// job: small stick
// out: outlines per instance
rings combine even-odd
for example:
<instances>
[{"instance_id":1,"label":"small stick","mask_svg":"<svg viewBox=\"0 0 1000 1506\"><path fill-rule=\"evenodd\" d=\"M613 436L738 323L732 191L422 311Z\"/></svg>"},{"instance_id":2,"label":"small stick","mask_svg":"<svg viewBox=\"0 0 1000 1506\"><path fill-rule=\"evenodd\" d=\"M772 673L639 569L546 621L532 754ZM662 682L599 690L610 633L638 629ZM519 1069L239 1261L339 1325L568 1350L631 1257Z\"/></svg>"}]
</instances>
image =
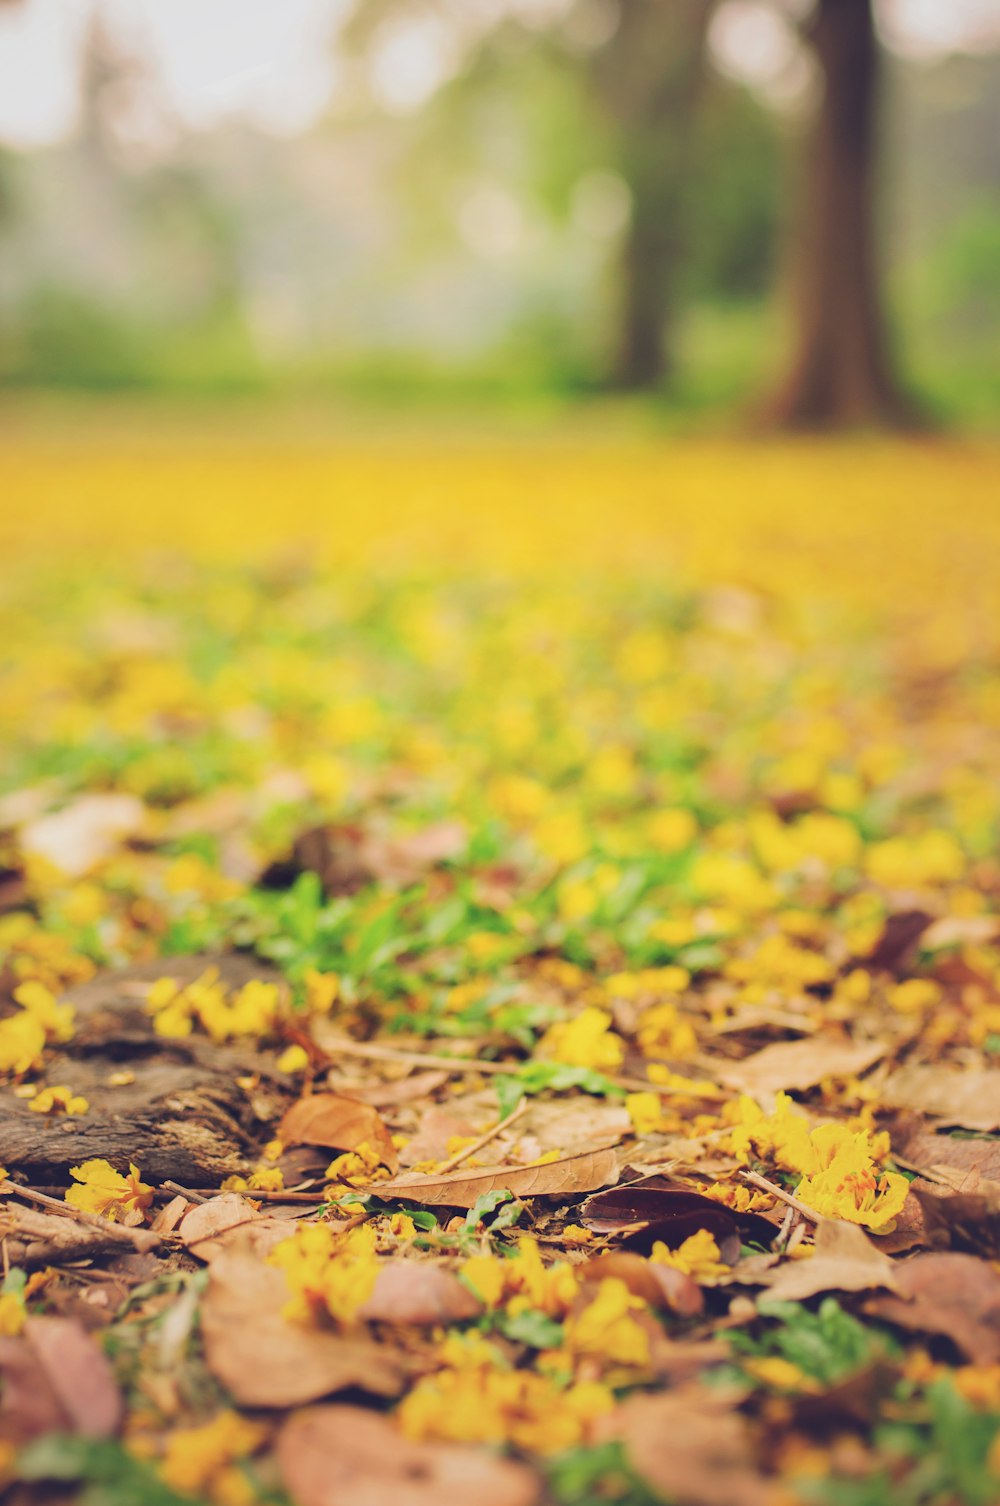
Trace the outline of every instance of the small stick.
<instances>
[{"instance_id":1,"label":"small stick","mask_svg":"<svg viewBox=\"0 0 1000 1506\"><path fill-rule=\"evenodd\" d=\"M172 1180L165 1180L162 1184L162 1188L176 1195L180 1195L195 1203L206 1203L209 1198L194 1190L187 1188Z\"/></svg>"},{"instance_id":2,"label":"small stick","mask_svg":"<svg viewBox=\"0 0 1000 1506\"><path fill-rule=\"evenodd\" d=\"M160 1237L151 1231L117 1224L111 1220L33 1190L5 1180L0 1186L0 1193L12 1193L20 1197L47 1207L64 1216L99 1229L112 1241L129 1243L139 1252L146 1252L160 1244Z\"/></svg>"},{"instance_id":3,"label":"small stick","mask_svg":"<svg viewBox=\"0 0 1000 1506\"><path fill-rule=\"evenodd\" d=\"M321 1191L314 1193L295 1191L254 1189L246 1188L239 1191L235 1195L257 1200L292 1203L296 1202L311 1203L317 1206L321 1205L325 1200ZM223 1195L220 1190L211 1188L195 1189L182 1188L175 1184L164 1182L163 1187L172 1187L179 1193L199 1203L204 1203Z\"/></svg>"},{"instance_id":4,"label":"small stick","mask_svg":"<svg viewBox=\"0 0 1000 1506\"><path fill-rule=\"evenodd\" d=\"M817 1226L825 1220L803 1202L793 1195L788 1193L778 1185L754 1172L740 1171L739 1175L747 1183L771 1194L799 1213L804 1218Z\"/></svg>"},{"instance_id":5,"label":"small stick","mask_svg":"<svg viewBox=\"0 0 1000 1506\"><path fill-rule=\"evenodd\" d=\"M434 1174L440 1176L453 1170L480 1149L521 1115L527 1107L527 1099L523 1097L512 1112L440 1165Z\"/></svg>"},{"instance_id":6,"label":"small stick","mask_svg":"<svg viewBox=\"0 0 1000 1506\"><path fill-rule=\"evenodd\" d=\"M468 1058L410 1051L376 1042L359 1042L342 1038L330 1042L327 1052L327 1065L335 1064L336 1054L361 1057L445 1070L454 1073L478 1072L515 1075L520 1063L509 1064L474 1058ZM636 1077L624 1076L609 1076L607 1080L616 1086L632 1091L651 1091L663 1097L676 1092L683 1096L683 1090L678 1090ZM722 1097L726 1094L721 1088L716 1096ZM708 1093L690 1096L709 1097Z\"/></svg>"},{"instance_id":7,"label":"small stick","mask_svg":"<svg viewBox=\"0 0 1000 1506\"><path fill-rule=\"evenodd\" d=\"M375 1042L358 1042L344 1038L330 1042L327 1054L331 1064L335 1061L336 1053L442 1069L458 1072L514 1073L516 1067L492 1061L409 1051Z\"/></svg>"}]
</instances>

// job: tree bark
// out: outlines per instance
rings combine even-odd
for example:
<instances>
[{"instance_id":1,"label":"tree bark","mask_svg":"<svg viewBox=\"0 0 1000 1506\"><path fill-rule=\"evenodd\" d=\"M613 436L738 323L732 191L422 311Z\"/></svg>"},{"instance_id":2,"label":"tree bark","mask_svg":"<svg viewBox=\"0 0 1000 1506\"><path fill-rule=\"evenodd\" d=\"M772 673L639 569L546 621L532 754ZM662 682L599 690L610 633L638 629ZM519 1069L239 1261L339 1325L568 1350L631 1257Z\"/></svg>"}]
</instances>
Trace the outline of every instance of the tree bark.
<instances>
[{"instance_id":1,"label":"tree bark","mask_svg":"<svg viewBox=\"0 0 1000 1506\"><path fill-rule=\"evenodd\" d=\"M826 429L865 425L911 426L915 417L895 374L889 345L876 252L875 215L876 134L881 68L870 0L818 0L809 34L820 75L821 97L806 153L797 243L796 288L797 347L789 376L768 406L767 416L780 427Z\"/></svg>"},{"instance_id":2,"label":"tree bark","mask_svg":"<svg viewBox=\"0 0 1000 1506\"><path fill-rule=\"evenodd\" d=\"M685 248L684 226L685 196L692 164L693 118L705 72L705 40L713 0L619 0L619 25L595 60L594 81L601 104L612 124L616 139L619 169L631 192L632 210L622 250L619 324L612 364L615 384L630 391L654 389L669 374L671 322L676 300L676 272Z\"/></svg>"}]
</instances>

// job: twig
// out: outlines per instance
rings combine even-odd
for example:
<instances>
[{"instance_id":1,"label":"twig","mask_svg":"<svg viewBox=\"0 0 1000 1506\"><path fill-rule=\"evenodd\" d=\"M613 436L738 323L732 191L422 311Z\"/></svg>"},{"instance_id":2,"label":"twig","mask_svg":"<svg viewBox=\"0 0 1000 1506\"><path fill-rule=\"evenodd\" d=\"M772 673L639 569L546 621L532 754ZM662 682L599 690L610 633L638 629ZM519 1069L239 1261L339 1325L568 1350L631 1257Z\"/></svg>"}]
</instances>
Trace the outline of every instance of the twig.
<instances>
[{"instance_id":1,"label":"twig","mask_svg":"<svg viewBox=\"0 0 1000 1506\"><path fill-rule=\"evenodd\" d=\"M789 1206L810 1222L817 1225L823 1222L822 1217L795 1196L787 1192L778 1185L754 1172L740 1171L739 1176L749 1184L761 1190L768 1192Z\"/></svg>"},{"instance_id":2,"label":"twig","mask_svg":"<svg viewBox=\"0 0 1000 1506\"><path fill-rule=\"evenodd\" d=\"M197 1191L187 1188L172 1180L166 1180L161 1184L163 1189L176 1195L180 1195L195 1203L206 1203L210 1198Z\"/></svg>"},{"instance_id":3,"label":"twig","mask_svg":"<svg viewBox=\"0 0 1000 1506\"><path fill-rule=\"evenodd\" d=\"M128 1243L139 1252L147 1252L160 1244L160 1237L151 1231L133 1228L115 1223L110 1220L54 1198L8 1181L0 1182L0 1193L10 1193L49 1208L63 1216L99 1229L113 1242Z\"/></svg>"},{"instance_id":4,"label":"twig","mask_svg":"<svg viewBox=\"0 0 1000 1506\"><path fill-rule=\"evenodd\" d=\"M345 1055L438 1069L456 1073L516 1074L520 1063L503 1063L477 1058L464 1058L440 1054L411 1051L377 1042L359 1042L343 1038L329 1041L325 1050L329 1065L335 1065L337 1053ZM678 1092L683 1097L683 1091L636 1077L624 1076L608 1076L607 1080L615 1086L631 1091L650 1091L663 1096ZM690 1096L707 1097L716 1095L699 1094ZM720 1089L717 1096L724 1097L724 1091Z\"/></svg>"},{"instance_id":5,"label":"twig","mask_svg":"<svg viewBox=\"0 0 1000 1506\"><path fill-rule=\"evenodd\" d=\"M325 1200L321 1190L314 1193L297 1191L269 1190L246 1188L239 1191L236 1195L256 1200L293 1203L311 1203L319 1207ZM195 1202L203 1204L223 1195L219 1189L206 1188L198 1189L181 1188L178 1184L163 1182L162 1187L172 1189Z\"/></svg>"},{"instance_id":6,"label":"twig","mask_svg":"<svg viewBox=\"0 0 1000 1506\"><path fill-rule=\"evenodd\" d=\"M411 1051L374 1042L358 1042L339 1037L325 1048L331 1064L335 1062L337 1053L367 1058L442 1069L457 1072L514 1073L516 1066L475 1058L466 1058Z\"/></svg>"},{"instance_id":7,"label":"twig","mask_svg":"<svg viewBox=\"0 0 1000 1506\"><path fill-rule=\"evenodd\" d=\"M527 1106L527 1099L523 1097L513 1111L447 1160L437 1168L435 1175L440 1176L453 1170L506 1128L523 1113Z\"/></svg>"}]
</instances>

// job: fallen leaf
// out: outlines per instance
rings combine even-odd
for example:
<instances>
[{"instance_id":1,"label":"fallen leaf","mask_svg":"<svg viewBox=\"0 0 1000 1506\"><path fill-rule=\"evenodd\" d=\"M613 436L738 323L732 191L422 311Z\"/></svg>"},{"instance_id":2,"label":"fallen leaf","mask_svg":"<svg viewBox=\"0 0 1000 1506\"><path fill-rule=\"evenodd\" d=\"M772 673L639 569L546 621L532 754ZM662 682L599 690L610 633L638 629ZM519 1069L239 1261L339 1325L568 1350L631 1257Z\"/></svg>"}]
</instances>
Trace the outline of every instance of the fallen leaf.
<instances>
[{"instance_id":1,"label":"fallen leaf","mask_svg":"<svg viewBox=\"0 0 1000 1506\"><path fill-rule=\"evenodd\" d=\"M1000 1274L989 1262L967 1254L930 1252L918 1255L896 1263L896 1295L876 1298L866 1303L865 1312L914 1331L946 1335L973 1364L986 1365L1000 1363Z\"/></svg>"},{"instance_id":2,"label":"fallen leaf","mask_svg":"<svg viewBox=\"0 0 1000 1506\"><path fill-rule=\"evenodd\" d=\"M437 1070L429 1070L421 1072L409 1071L407 1075L392 1081L371 1083L355 1088L352 1096L376 1108L392 1107L418 1099L429 1100L432 1094L448 1081L448 1073Z\"/></svg>"},{"instance_id":3,"label":"fallen leaf","mask_svg":"<svg viewBox=\"0 0 1000 1506\"><path fill-rule=\"evenodd\" d=\"M122 1399L114 1374L104 1352L76 1319L52 1316L28 1317L21 1337L0 1339L0 1367L5 1375L0 1415L3 1436L20 1443L51 1432L74 1433L93 1438L110 1438L117 1432L122 1416Z\"/></svg>"},{"instance_id":4,"label":"fallen leaf","mask_svg":"<svg viewBox=\"0 0 1000 1506\"><path fill-rule=\"evenodd\" d=\"M277 1136L287 1147L303 1144L352 1151L365 1141L378 1151L383 1164L394 1172L398 1169L398 1158L389 1130L375 1108L358 1100L327 1093L319 1093L301 1099L287 1110L280 1123Z\"/></svg>"},{"instance_id":5,"label":"fallen leaf","mask_svg":"<svg viewBox=\"0 0 1000 1506\"><path fill-rule=\"evenodd\" d=\"M990 1182L977 1191L952 1192L925 1184L919 1187L911 1184L911 1189L922 1209L928 1242L933 1248L962 1250L991 1259L1000 1259L1000 1185Z\"/></svg>"},{"instance_id":6,"label":"fallen leaf","mask_svg":"<svg viewBox=\"0 0 1000 1506\"><path fill-rule=\"evenodd\" d=\"M190 1208L179 1224L178 1233L185 1246L193 1256L209 1264L236 1241L243 1241L247 1249L262 1259L279 1240L289 1237L290 1230L287 1222L261 1212L239 1194L229 1192Z\"/></svg>"},{"instance_id":7,"label":"fallen leaf","mask_svg":"<svg viewBox=\"0 0 1000 1506\"><path fill-rule=\"evenodd\" d=\"M407 1259L385 1261L380 1265L372 1295L357 1313L362 1320L416 1326L454 1323L478 1317L482 1311L482 1305L454 1274L430 1262Z\"/></svg>"},{"instance_id":8,"label":"fallen leaf","mask_svg":"<svg viewBox=\"0 0 1000 1506\"><path fill-rule=\"evenodd\" d=\"M654 1308L670 1310L683 1316L695 1316L703 1311L704 1299L700 1288L692 1278L677 1269L652 1262L635 1253L624 1251L615 1251L594 1257L576 1269L583 1280L599 1281L609 1276L621 1280L630 1291Z\"/></svg>"},{"instance_id":9,"label":"fallen leaf","mask_svg":"<svg viewBox=\"0 0 1000 1506\"><path fill-rule=\"evenodd\" d=\"M413 834L390 836L353 823L312 828L297 837L289 859L271 865L262 876L261 882L270 887L287 887L303 872L316 872L327 896L350 894L374 881L403 888L417 882L432 868L459 855L467 846L468 836L465 826L459 821L442 821Z\"/></svg>"},{"instance_id":10,"label":"fallen leaf","mask_svg":"<svg viewBox=\"0 0 1000 1506\"><path fill-rule=\"evenodd\" d=\"M868 1237L858 1226L845 1221L825 1220L815 1228L814 1254L784 1264L761 1276L767 1287L766 1300L801 1301L822 1292L837 1291L849 1292L881 1287L896 1291L896 1266Z\"/></svg>"},{"instance_id":11,"label":"fallen leaf","mask_svg":"<svg viewBox=\"0 0 1000 1506\"><path fill-rule=\"evenodd\" d=\"M539 1478L524 1465L482 1449L440 1443L416 1443L404 1438L390 1419L357 1407L333 1405L309 1408L286 1420L277 1440L277 1456L282 1482L296 1506L422 1506L441 1506L442 1501L469 1501L478 1506L534 1506L542 1494Z\"/></svg>"},{"instance_id":12,"label":"fallen leaf","mask_svg":"<svg viewBox=\"0 0 1000 1506\"><path fill-rule=\"evenodd\" d=\"M762 1476L755 1462L748 1425L726 1398L702 1388L689 1387L660 1394L631 1396L608 1421L607 1432L621 1439L630 1466L656 1492L680 1506L765 1506L774 1500L772 1487Z\"/></svg>"},{"instance_id":13,"label":"fallen leaf","mask_svg":"<svg viewBox=\"0 0 1000 1506\"><path fill-rule=\"evenodd\" d=\"M828 1078L845 1078L864 1071L885 1055L886 1046L877 1042L830 1041L820 1038L775 1043L738 1062L714 1062L713 1068L716 1079L755 1098L764 1098L769 1108L774 1094L779 1091L803 1091Z\"/></svg>"},{"instance_id":14,"label":"fallen leaf","mask_svg":"<svg viewBox=\"0 0 1000 1506\"><path fill-rule=\"evenodd\" d=\"M852 958L846 970L860 966L872 971L896 972L912 951L925 932L931 927L934 917L923 911L915 909L893 914L887 917L880 935L867 955L857 958Z\"/></svg>"},{"instance_id":15,"label":"fallen leaf","mask_svg":"<svg viewBox=\"0 0 1000 1506\"><path fill-rule=\"evenodd\" d=\"M497 1167L455 1172L440 1176L409 1176L378 1184L379 1196L405 1198L419 1204L469 1208L485 1193L500 1189L509 1191L520 1198L547 1195L568 1196L606 1186L618 1177L618 1162L613 1150L607 1149L563 1158L540 1165L517 1167Z\"/></svg>"},{"instance_id":16,"label":"fallen leaf","mask_svg":"<svg viewBox=\"0 0 1000 1506\"><path fill-rule=\"evenodd\" d=\"M1000 1069L964 1069L944 1064L934 1065L909 1065L891 1074L883 1086L881 1093L882 1102L890 1107L911 1109L937 1118L944 1124L989 1132L1000 1129Z\"/></svg>"},{"instance_id":17,"label":"fallen leaf","mask_svg":"<svg viewBox=\"0 0 1000 1506\"><path fill-rule=\"evenodd\" d=\"M76 878L88 872L118 849L123 839L139 832L146 821L146 807L135 796L124 794L87 794L57 812L43 816L23 827L20 833L20 845L25 853L46 859L65 875Z\"/></svg>"},{"instance_id":18,"label":"fallen leaf","mask_svg":"<svg viewBox=\"0 0 1000 1506\"><path fill-rule=\"evenodd\" d=\"M960 1138L921 1129L892 1136L893 1147L914 1166L925 1172L931 1172L940 1167L952 1168L961 1172L975 1172L985 1179L1000 1181L1000 1139L976 1139Z\"/></svg>"},{"instance_id":19,"label":"fallen leaf","mask_svg":"<svg viewBox=\"0 0 1000 1506\"><path fill-rule=\"evenodd\" d=\"M397 1395L403 1382L399 1364L387 1350L361 1337L347 1337L324 1329L287 1321L281 1314L290 1297L283 1273L240 1250L229 1250L210 1267L210 1283L201 1308L201 1324L207 1367L241 1406L289 1408L353 1386L380 1396Z\"/></svg>"},{"instance_id":20,"label":"fallen leaf","mask_svg":"<svg viewBox=\"0 0 1000 1506\"><path fill-rule=\"evenodd\" d=\"M720 1242L737 1243L733 1256L737 1255L742 1235L768 1245L774 1237L777 1228L759 1214L735 1212L716 1200L655 1174L622 1183L607 1191L599 1192L585 1201L580 1210L580 1221L595 1232L625 1232L630 1242L649 1248L658 1240L674 1249L700 1229L706 1229Z\"/></svg>"}]
</instances>

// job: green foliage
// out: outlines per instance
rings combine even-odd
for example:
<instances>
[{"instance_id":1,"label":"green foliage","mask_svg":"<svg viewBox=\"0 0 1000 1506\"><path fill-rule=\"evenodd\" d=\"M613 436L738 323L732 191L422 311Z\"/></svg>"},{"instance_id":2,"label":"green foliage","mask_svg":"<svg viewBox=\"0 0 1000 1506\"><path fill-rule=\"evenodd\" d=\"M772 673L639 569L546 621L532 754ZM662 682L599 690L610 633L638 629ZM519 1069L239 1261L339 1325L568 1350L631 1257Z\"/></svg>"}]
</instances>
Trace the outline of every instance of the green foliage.
<instances>
[{"instance_id":1,"label":"green foliage","mask_svg":"<svg viewBox=\"0 0 1000 1506\"><path fill-rule=\"evenodd\" d=\"M662 1498L651 1491L638 1479L627 1463L622 1446L615 1441L597 1447L577 1449L558 1456L548 1465L548 1485L553 1499L560 1506L660 1506Z\"/></svg>"},{"instance_id":2,"label":"green foliage","mask_svg":"<svg viewBox=\"0 0 1000 1506\"><path fill-rule=\"evenodd\" d=\"M559 1092L577 1089L600 1096L623 1097L623 1091L607 1078L593 1069L556 1062L534 1060L524 1064L511 1074L498 1074L494 1077L501 1117L507 1117L526 1095L533 1095L548 1090Z\"/></svg>"},{"instance_id":3,"label":"green foliage","mask_svg":"<svg viewBox=\"0 0 1000 1506\"><path fill-rule=\"evenodd\" d=\"M149 1465L134 1458L117 1442L56 1435L50 1435L28 1445L18 1456L15 1478L29 1484L56 1481L78 1483L82 1488L79 1506L192 1506L194 1497L179 1494L163 1483Z\"/></svg>"},{"instance_id":4,"label":"green foliage","mask_svg":"<svg viewBox=\"0 0 1000 1506\"><path fill-rule=\"evenodd\" d=\"M738 1331L730 1335L730 1343L736 1353L751 1356L779 1356L796 1366L806 1375L826 1386L833 1385L886 1353L888 1342L878 1329L867 1327L843 1309L833 1297L826 1297L815 1312L794 1303L759 1303L759 1311L764 1318L777 1320L777 1324L757 1338Z\"/></svg>"}]
</instances>

